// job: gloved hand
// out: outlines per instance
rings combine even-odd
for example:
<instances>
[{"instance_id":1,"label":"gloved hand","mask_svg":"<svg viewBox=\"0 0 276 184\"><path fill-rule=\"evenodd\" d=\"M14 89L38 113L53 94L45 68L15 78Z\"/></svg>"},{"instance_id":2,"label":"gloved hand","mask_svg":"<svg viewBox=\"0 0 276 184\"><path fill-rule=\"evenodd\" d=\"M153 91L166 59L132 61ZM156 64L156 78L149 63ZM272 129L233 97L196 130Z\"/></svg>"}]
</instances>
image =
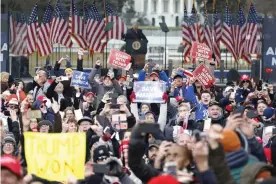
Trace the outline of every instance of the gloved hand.
<instances>
[{"instance_id":1,"label":"gloved hand","mask_svg":"<svg viewBox=\"0 0 276 184\"><path fill-rule=\"evenodd\" d=\"M134 100L136 99L136 95L134 91L133 91L131 95L130 94L130 99L131 103L135 103Z\"/></svg>"},{"instance_id":2,"label":"gloved hand","mask_svg":"<svg viewBox=\"0 0 276 184\"><path fill-rule=\"evenodd\" d=\"M99 60L97 60L95 66L96 69L99 69L101 65L101 61Z\"/></svg>"},{"instance_id":3,"label":"gloved hand","mask_svg":"<svg viewBox=\"0 0 276 184\"><path fill-rule=\"evenodd\" d=\"M168 96L166 92L164 92L162 98L164 101L164 103L167 103L168 99Z\"/></svg>"}]
</instances>

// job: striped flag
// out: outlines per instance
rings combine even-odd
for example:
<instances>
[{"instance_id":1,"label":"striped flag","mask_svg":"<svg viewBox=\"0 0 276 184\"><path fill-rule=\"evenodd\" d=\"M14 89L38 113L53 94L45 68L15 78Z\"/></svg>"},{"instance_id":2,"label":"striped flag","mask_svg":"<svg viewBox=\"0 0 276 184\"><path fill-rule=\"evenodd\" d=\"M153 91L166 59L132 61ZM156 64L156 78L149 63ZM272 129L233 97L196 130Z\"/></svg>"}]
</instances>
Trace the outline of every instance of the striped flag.
<instances>
[{"instance_id":1,"label":"striped flag","mask_svg":"<svg viewBox=\"0 0 276 184\"><path fill-rule=\"evenodd\" d=\"M246 49L248 54L258 54L258 34L259 36L258 29L258 16L255 8L253 4L254 3L251 3L248 16L246 28L246 33L247 37L246 44Z\"/></svg>"},{"instance_id":2,"label":"striped flag","mask_svg":"<svg viewBox=\"0 0 276 184\"><path fill-rule=\"evenodd\" d=\"M197 14L194 3L192 9L192 14L190 18L189 25L189 30L191 41L195 41L197 42L199 41L198 30L199 26L198 28L198 19Z\"/></svg>"},{"instance_id":3,"label":"striped flag","mask_svg":"<svg viewBox=\"0 0 276 184\"><path fill-rule=\"evenodd\" d=\"M188 58L190 52L191 46L191 41L189 29L189 18L187 14L187 10L185 2L184 3L184 19L182 25L182 34L183 46L184 52L183 50L184 61L186 62Z\"/></svg>"},{"instance_id":4,"label":"striped flag","mask_svg":"<svg viewBox=\"0 0 276 184\"><path fill-rule=\"evenodd\" d=\"M53 48L52 43L50 37L51 26L52 16L52 11L53 9L50 3L49 2L43 17L43 21L38 32L38 36L37 45L40 56L46 56L52 53Z\"/></svg>"},{"instance_id":5,"label":"striped flag","mask_svg":"<svg viewBox=\"0 0 276 184\"><path fill-rule=\"evenodd\" d=\"M243 58L247 63L251 63L250 58L248 55L249 54L245 54L245 50L246 32L246 19L242 8L240 6L239 9L237 16L237 25L235 25L235 32L234 36L235 46L235 51L237 55L238 58Z\"/></svg>"},{"instance_id":6,"label":"striped flag","mask_svg":"<svg viewBox=\"0 0 276 184\"><path fill-rule=\"evenodd\" d=\"M16 13L15 32L16 34L15 39L11 45L11 54L18 55L18 56L22 56L24 55L27 48L26 46L27 28L27 24L26 17L24 14L20 13Z\"/></svg>"},{"instance_id":7,"label":"striped flag","mask_svg":"<svg viewBox=\"0 0 276 184\"><path fill-rule=\"evenodd\" d=\"M71 48L73 44L71 40L71 38L69 34L68 22L66 20L64 15L62 6L60 2L60 0L57 0L57 2L56 6L54 10L53 19L51 25L50 37L52 44L57 43L64 45L66 47L67 47Z\"/></svg>"},{"instance_id":8,"label":"striped flag","mask_svg":"<svg viewBox=\"0 0 276 184\"><path fill-rule=\"evenodd\" d=\"M72 38L74 38L78 44L81 48L85 49L87 48L87 44L85 38L85 24L83 19L80 15L76 7L74 0L72 0L71 3L70 13L69 22L69 32Z\"/></svg>"},{"instance_id":9,"label":"striped flag","mask_svg":"<svg viewBox=\"0 0 276 184\"><path fill-rule=\"evenodd\" d=\"M14 40L15 42L16 36L16 29L15 20L13 15L10 11L9 14L9 31L10 35L9 39L10 43L9 43L10 45L13 44Z\"/></svg>"},{"instance_id":10,"label":"striped flag","mask_svg":"<svg viewBox=\"0 0 276 184\"><path fill-rule=\"evenodd\" d=\"M117 16L116 12L111 8L109 4L106 3L106 10L107 18L107 22L113 22L113 29L108 32L108 39L115 39L122 40L122 35L124 35L126 33L127 29L127 27L121 18Z\"/></svg>"},{"instance_id":11,"label":"striped flag","mask_svg":"<svg viewBox=\"0 0 276 184\"><path fill-rule=\"evenodd\" d=\"M213 31L214 37L213 48L213 52L215 56L217 64L218 63L220 63L221 59L220 44L222 32L221 23L221 21L218 15L218 13L216 8L214 5L214 18L213 16L214 22L214 26Z\"/></svg>"},{"instance_id":12,"label":"striped flag","mask_svg":"<svg viewBox=\"0 0 276 184\"><path fill-rule=\"evenodd\" d=\"M87 21L86 32L87 36L87 40L89 44L88 47L91 50L98 52L103 52L106 42L104 43L103 44L102 40L105 40L106 35L104 30L105 26L105 22L103 17L100 14L95 5L94 3L88 10L88 7L86 11L90 11L85 15Z\"/></svg>"},{"instance_id":13,"label":"striped flag","mask_svg":"<svg viewBox=\"0 0 276 184\"><path fill-rule=\"evenodd\" d=\"M37 10L38 12L38 7L37 3L36 3L33 9L29 18L29 20L27 24L27 54L29 55L36 51L37 37L38 19Z\"/></svg>"},{"instance_id":14,"label":"striped flag","mask_svg":"<svg viewBox=\"0 0 276 184\"><path fill-rule=\"evenodd\" d=\"M213 50L213 40L212 31L210 27L208 19L207 9L205 6L204 19L204 37L203 41L211 50L212 52Z\"/></svg>"},{"instance_id":15,"label":"striped flag","mask_svg":"<svg viewBox=\"0 0 276 184\"><path fill-rule=\"evenodd\" d=\"M228 50L233 56L236 62L237 60L237 56L235 52L234 45L234 33L233 18L230 14L228 5L227 3L224 18L224 20L222 30L222 35L221 40L224 45L225 45Z\"/></svg>"}]
</instances>

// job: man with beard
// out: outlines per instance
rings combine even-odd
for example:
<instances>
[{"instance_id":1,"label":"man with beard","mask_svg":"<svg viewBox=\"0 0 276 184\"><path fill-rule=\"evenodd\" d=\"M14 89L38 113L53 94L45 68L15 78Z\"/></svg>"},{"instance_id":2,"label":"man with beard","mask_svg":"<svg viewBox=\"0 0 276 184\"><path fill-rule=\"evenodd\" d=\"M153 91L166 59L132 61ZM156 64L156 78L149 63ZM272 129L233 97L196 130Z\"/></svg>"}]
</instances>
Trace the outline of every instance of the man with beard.
<instances>
[{"instance_id":1,"label":"man with beard","mask_svg":"<svg viewBox=\"0 0 276 184\"><path fill-rule=\"evenodd\" d=\"M161 143L161 141L157 140L152 140L149 142L148 155L148 162L149 160L148 164L150 164L153 168L154 166L154 162L158 153L159 147Z\"/></svg>"},{"instance_id":2,"label":"man with beard","mask_svg":"<svg viewBox=\"0 0 276 184\"><path fill-rule=\"evenodd\" d=\"M100 63L101 62L97 61L95 66L96 67L92 69L88 79L91 86L92 87L98 91L95 91L97 95L97 99L98 101L97 105L99 104L105 93L106 94L108 92L112 92L116 94L118 94L118 96L123 94L122 88L120 86L117 81L114 77L114 72L108 72L108 74L104 76L103 80L103 84L99 84L94 78L97 73L99 73L100 67L101 69Z\"/></svg>"}]
</instances>

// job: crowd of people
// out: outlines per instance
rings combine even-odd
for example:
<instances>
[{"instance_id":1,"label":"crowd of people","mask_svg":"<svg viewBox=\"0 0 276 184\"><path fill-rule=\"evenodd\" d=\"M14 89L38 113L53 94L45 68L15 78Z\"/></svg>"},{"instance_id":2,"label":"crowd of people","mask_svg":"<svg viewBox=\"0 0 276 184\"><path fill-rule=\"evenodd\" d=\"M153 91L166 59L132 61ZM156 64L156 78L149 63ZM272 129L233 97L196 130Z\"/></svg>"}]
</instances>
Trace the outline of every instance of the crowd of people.
<instances>
[{"instance_id":1,"label":"crowd of people","mask_svg":"<svg viewBox=\"0 0 276 184\"><path fill-rule=\"evenodd\" d=\"M68 175L68 183L89 184L113 183L132 184L177 184L181 183L222 184L248 184L259 183L263 184L276 183L275 173L276 159L276 95L273 85L258 79L252 79L247 75L241 75L240 81L228 81L225 87L212 86L206 89L183 68L175 68L170 77L161 69L159 65L155 65L152 72L148 74L148 64L139 72L138 77L129 73L125 76L116 76L111 68L107 73L101 73L101 65L98 60L88 77L89 89L84 89L77 86L71 86L71 80L74 72L74 68L66 68L63 74L60 68L66 61L62 57L55 65L53 69L56 76L50 76L48 71L42 68L37 70L32 82L26 83L19 79L14 79L6 72L1 72L1 142L2 146L1 167L1 179L3 184L30 183L56 183L53 178L41 178L33 173L27 173L27 163L25 155L24 138L24 132L55 133L65 133L78 132L86 134L86 146L85 177L82 181ZM167 88L163 95L163 103L135 103L136 95L133 89L134 81L149 81L166 83ZM76 70L83 71L83 54L79 52ZM106 170L101 172L98 168L101 164L105 166ZM40 113L34 116L34 111Z\"/></svg>"}]
</instances>

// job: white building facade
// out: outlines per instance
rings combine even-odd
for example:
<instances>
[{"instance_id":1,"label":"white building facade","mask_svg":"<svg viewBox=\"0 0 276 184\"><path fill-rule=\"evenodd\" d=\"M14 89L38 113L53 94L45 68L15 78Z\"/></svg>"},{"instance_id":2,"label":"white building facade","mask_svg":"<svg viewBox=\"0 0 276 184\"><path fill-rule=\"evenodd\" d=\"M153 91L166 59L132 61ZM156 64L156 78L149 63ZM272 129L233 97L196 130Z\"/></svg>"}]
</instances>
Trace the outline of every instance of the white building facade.
<instances>
[{"instance_id":1,"label":"white building facade","mask_svg":"<svg viewBox=\"0 0 276 184\"><path fill-rule=\"evenodd\" d=\"M159 22L166 22L167 26L170 27L176 27L180 26L184 15L184 1L186 2L188 13L190 13L192 8L193 0L134 0L134 9L140 18L141 17L146 18L150 23L150 25L158 27L159 26Z\"/></svg>"}]
</instances>

